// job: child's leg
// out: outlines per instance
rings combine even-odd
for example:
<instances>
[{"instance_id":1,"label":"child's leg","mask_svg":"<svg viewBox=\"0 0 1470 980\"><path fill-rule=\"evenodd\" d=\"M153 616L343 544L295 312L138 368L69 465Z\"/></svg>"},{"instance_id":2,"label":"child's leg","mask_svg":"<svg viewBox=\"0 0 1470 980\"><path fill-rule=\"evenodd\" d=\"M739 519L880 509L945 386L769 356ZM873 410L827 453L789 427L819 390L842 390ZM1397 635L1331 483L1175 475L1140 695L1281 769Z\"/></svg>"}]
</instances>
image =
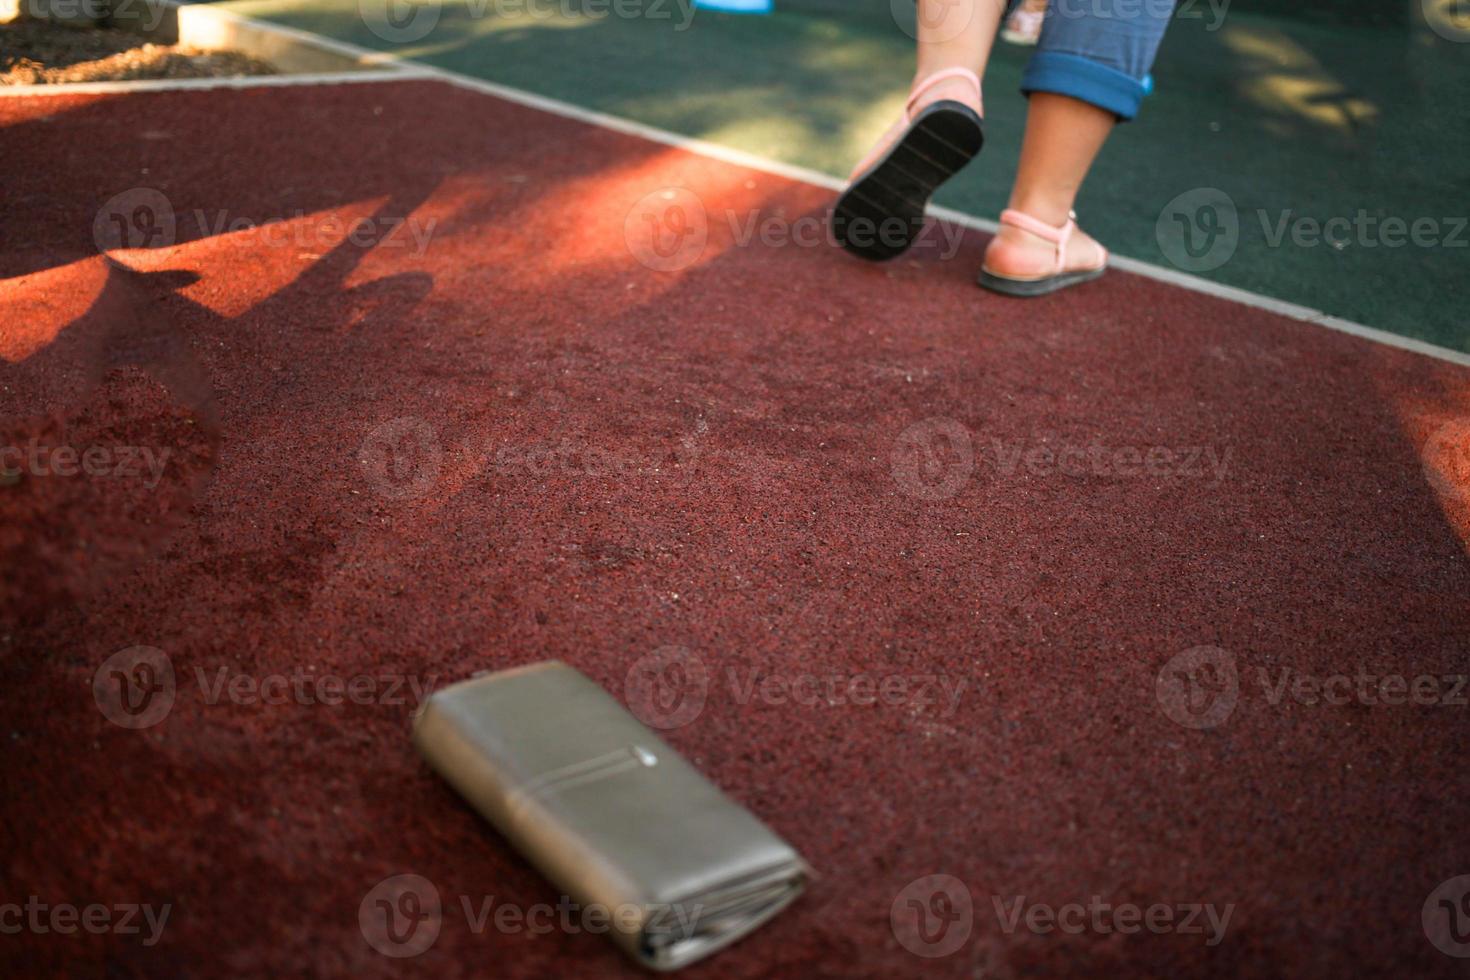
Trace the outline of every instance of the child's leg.
<instances>
[{"instance_id":1,"label":"child's leg","mask_svg":"<svg viewBox=\"0 0 1470 980\"><path fill-rule=\"evenodd\" d=\"M971 161L983 146L983 107L981 103L979 72L987 62L1004 0L918 0L918 70L905 110L867 155L855 166L850 184L834 205L831 224L835 239L853 253L875 262L890 259L908 249L924 228L924 210L933 192Z\"/></svg>"},{"instance_id":2,"label":"child's leg","mask_svg":"<svg viewBox=\"0 0 1470 980\"><path fill-rule=\"evenodd\" d=\"M1006 0L918 0L916 13L918 31L916 83L938 71L955 67L967 68L983 77L1004 8ZM969 101L973 99L973 90L957 79L937 85L921 98L915 108L946 98Z\"/></svg>"},{"instance_id":3,"label":"child's leg","mask_svg":"<svg viewBox=\"0 0 1470 980\"><path fill-rule=\"evenodd\" d=\"M955 68L969 69L982 79L1006 0L916 0L917 64L914 87L937 72ZM922 93L880 139L868 156L858 163L853 172L854 176L863 170L907 129L909 115L915 114L931 103L943 100L957 101L972 106L983 118L983 103L972 84L960 78L952 78L933 85Z\"/></svg>"},{"instance_id":4,"label":"child's leg","mask_svg":"<svg viewBox=\"0 0 1470 980\"><path fill-rule=\"evenodd\" d=\"M1022 89L1030 98L1022 152L1009 206L1054 227L1064 225L1084 179L1116 121L1134 118L1144 94L1144 84L1173 8L1163 0L1054 0L1045 20L1038 49L1023 75ZM1004 225L986 258L987 268L1002 275L1026 276L1042 272L1056 257L1053 244L1012 225ZM1068 264L1085 263L1100 253L1097 245L1079 231L1068 244Z\"/></svg>"},{"instance_id":5,"label":"child's leg","mask_svg":"<svg viewBox=\"0 0 1470 980\"><path fill-rule=\"evenodd\" d=\"M1036 92L1030 96L1026 125L1016 179L1010 196L1009 207L1031 215L1051 225L1061 225L1067 220L1083 180L1117 120L1112 113L1077 99L1047 92Z\"/></svg>"}]
</instances>

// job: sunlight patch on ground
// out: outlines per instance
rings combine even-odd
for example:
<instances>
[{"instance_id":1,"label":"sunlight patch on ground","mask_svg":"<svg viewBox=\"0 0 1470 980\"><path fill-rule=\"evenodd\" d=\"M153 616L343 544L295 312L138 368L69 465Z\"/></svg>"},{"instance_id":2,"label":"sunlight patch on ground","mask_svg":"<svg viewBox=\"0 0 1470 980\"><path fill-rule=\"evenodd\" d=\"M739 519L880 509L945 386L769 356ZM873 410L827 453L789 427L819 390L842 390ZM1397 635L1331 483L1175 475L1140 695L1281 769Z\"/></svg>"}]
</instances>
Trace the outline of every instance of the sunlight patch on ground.
<instances>
[{"instance_id":1,"label":"sunlight patch on ground","mask_svg":"<svg viewBox=\"0 0 1470 980\"><path fill-rule=\"evenodd\" d=\"M1261 108L1290 122L1305 121L1349 136L1378 123L1379 108L1366 98L1350 91L1324 68L1314 55L1281 31L1233 24L1222 32L1223 43L1241 59L1237 76L1241 93ZM1282 126L1282 136L1290 132L1290 127Z\"/></svg>"},{"instance_id":2,"label":"sunlight patch on ground","mask_svg":"<svg viewBox=\"0 0 1470 980\"><path fill-rule=\"evenodd\" d=\"M1447 525L1453 529L1466 553L1470 556L1470 386L1462 370L1443 365L1437 369L1439 390L1433 397L1400 395L1392 399L1406 441L1417 453L1426 484L1434 494Z\"/></svg>"},{"instance_id":3,"label":"sunlight patch on ground","mask_svg":"<svg viewBox=\"0 0 1470 980\"><path fill-rule=\"evenodd\" d=\"M106 279L106 266L101 256L93 255L68 264L13 278L0 280L0 359L11 362L24 360L48 346L68 324L81 317L96 299Z\"/></svg>"},{"instance_id":4,"label":"sunlight patch on ground","mask_svg":"<svg viewBox=\"0 0 1470 980\"><path fill-rule=\"evenodd\" d=\"M374 215L385 199L354 203L279 220L227 223L228 215L202 212L189 216L201 226L202 237L163 248L114 249L108 254L120 263L140 273L183 270L199 273L200 278L177 291L182 296L228 319L240 316L299 278L316 261L339 247L383 248L385 244L408 252L414 245L403 224L394 222L387 243L378 240L379 233L388 231L387 224L374 221Z\"/></svg>"}]
</instances>

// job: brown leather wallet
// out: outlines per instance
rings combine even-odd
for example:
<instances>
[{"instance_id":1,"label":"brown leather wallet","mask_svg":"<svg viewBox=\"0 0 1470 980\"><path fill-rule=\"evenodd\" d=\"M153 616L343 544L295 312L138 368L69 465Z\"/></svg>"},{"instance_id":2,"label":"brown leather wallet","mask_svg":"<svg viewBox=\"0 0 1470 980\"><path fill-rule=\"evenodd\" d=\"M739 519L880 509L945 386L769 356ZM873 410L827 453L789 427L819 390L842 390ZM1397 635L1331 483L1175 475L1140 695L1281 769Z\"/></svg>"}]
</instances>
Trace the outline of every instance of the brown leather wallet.
<instances>
[{"instance_id":1,"label":"brown leather wallet","mask_svg":"<svg viewBox=\"0 0 1470 980\"><path fill-rule=\"evenodd\" d=\"M434 693L416 714L412 740L428 762L540 870L575 902L603 908L612 921L610 936L640 963L657 970L675 970L730 944L771 918L800 894L811 871L794 849L724 794L585 675L557 660L472 678Z\"/></svg>"}]
</instances>

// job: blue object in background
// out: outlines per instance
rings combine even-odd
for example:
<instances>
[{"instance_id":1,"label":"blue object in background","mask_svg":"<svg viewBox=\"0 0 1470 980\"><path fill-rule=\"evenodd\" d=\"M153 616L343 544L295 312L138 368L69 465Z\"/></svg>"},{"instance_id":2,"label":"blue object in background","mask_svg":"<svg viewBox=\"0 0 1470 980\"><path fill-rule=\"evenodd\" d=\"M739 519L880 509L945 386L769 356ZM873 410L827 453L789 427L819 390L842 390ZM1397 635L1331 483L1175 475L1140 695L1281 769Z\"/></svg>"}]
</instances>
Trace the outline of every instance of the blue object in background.
<instances>
[{"instance_id":1,"label":"blue object in background","mask_svg":"<svg viewBox=\"0 0 1470 980\"><path fill-rule=\"evenodd\" d=\"M694 8L699 9L705 9L724 12L766 14L773 12L773 0L694 0Z\"/></svg>"},{"instance_id":2,"label":"blue object in background","mask_svg":"<svg viewBox=\"0 0 1470 980\"><path fill-rule=\"evenodd\" d=\"M1148 95L1152 93L1154 89L1154 82L1152 74L1148 74L1144 78L1142 83L1144 95Z\"/></svg>"}]
</instances>

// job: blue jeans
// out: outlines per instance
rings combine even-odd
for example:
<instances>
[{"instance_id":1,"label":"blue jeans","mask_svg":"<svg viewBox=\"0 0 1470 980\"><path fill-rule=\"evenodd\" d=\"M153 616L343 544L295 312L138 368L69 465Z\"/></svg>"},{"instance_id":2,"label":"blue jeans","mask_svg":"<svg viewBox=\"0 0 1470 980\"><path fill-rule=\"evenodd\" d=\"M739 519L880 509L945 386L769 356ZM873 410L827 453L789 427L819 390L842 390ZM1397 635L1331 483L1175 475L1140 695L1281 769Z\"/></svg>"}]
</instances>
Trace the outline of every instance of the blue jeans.
<instances>
[{"instance_id":1,"label":"blue jeans","mask_svg":"<svg viewBox=\"0 0 1470 980\"><path fill-rule=\"evenodd\" d=\"M1047 92L1069 96L1114 113L1121 121L1135 118L1145 92L1145 82L1174 9L1174 0L1049 0L1037 49L1023 72L1022 93Z\"/></svg>"}]
</instances>

